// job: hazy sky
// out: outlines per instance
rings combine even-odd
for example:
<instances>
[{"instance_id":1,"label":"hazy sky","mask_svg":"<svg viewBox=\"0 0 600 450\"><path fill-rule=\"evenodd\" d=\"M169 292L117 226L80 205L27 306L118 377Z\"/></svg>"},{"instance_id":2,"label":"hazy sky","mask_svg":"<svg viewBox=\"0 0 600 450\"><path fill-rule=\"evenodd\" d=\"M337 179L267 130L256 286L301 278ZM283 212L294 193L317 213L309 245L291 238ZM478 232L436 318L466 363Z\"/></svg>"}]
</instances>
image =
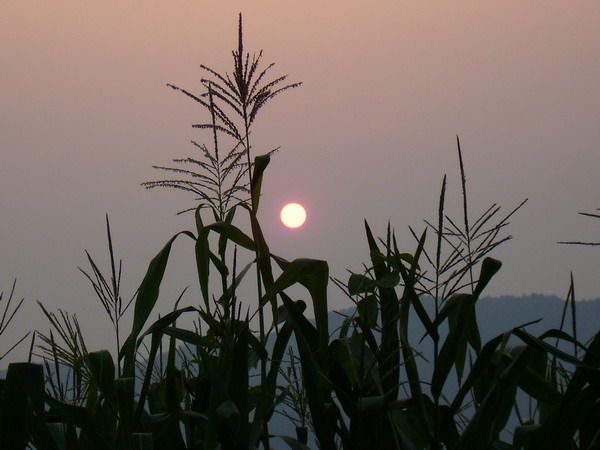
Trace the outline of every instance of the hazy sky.
<instances>
[{"instance_id":1,"label":"hazy sky","mask_svg":"<svg viewBox=\"0 0 600 450\"><path fill-rule=\"evenodd\" d=\"M117 254L124 258L124 291L133 294L151 258L176 231L194 228L192 217L173 215L194 200L180 192L143 190L139 183L160 177L150 166L194 154L189 140L204 138L189 125L208 119L203 109L165 86L168 82L199 92L200 64L230 72L232 50L236 45L237 12L244 13L246 50L264 50L264 62L277 62L272 75L290 74L290 81L303 81L303 86L275 99L259 115L253 137L257 154L281 146L266 174L260 218L272 251L286 258L309 257L328 259L333 276L346 278L346 269L359 270L368 257L363 228L364 217L381 236L389 218L405 251L415 249L407 225L422 231L424 218L435 219L442 176L448 174L451 215L459 217L460 185L454 136L461 135L473 217L498 202L506 213L528 196L529 202L513 219L509 231L515 238L494 254L505 265L487 291L487 295L541 293L565 296L570 271L574 271L577 298L600 297L599 249L556 245L560 239L599 240L600 222L576 214L600 207L600 86L600 4L596 1L353 1L157 1L4 0L0 5L0 151L0 290L9 291L13 278L18 277L17 296L26 298L26 306L0 347L26 328L48 329L34 300L40 299L50 309L63 308L78 314L91 341L102 342L110 327L77 267L86 265L84 249L106 264L104 213L110 214ZM174 248L161 306L165 312L183 287L196 284L192 242L183 238ZM279 207L291 200L302 202L310 215L304 228L285 230L278 221ZM349 306L342 296L332 290L332 308Z\"/></svg>"}]
</instances>

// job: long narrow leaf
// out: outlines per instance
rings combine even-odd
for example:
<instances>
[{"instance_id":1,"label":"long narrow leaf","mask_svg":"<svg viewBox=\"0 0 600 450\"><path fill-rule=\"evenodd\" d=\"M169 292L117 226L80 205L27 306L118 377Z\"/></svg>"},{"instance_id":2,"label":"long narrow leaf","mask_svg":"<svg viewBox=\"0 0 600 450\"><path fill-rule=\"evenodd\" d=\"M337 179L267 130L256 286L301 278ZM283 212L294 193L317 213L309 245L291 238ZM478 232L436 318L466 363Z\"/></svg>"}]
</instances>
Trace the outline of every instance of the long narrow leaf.
<instances>
[{"instance_id":1,"label":"long narrow leaf","mask_svg":"<svg viewBox=\"0 0 600 450\"><path fill-rule=\"evenodd\" d=\"M183 234L195 239L192 233L186 231L178 233L170 239L160 252L155 257L151 262L139 289L134 308L134 316L132 329L127 339L120 350L119 359L124 359L123 370L123 375L127 377L134 376L135 349L138 336L147 320L158 298L160 286L164 275L170 252L173 243L178 236Z\"/></svg>"}]
</instances>

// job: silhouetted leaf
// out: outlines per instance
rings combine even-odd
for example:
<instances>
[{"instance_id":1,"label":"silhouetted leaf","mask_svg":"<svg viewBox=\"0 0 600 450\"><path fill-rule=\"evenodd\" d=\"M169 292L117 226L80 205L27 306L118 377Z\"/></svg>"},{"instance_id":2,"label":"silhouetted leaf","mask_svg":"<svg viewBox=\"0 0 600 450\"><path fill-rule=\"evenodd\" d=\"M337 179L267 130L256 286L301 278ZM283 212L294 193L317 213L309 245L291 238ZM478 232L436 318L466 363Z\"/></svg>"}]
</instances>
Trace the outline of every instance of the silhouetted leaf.
<instances>
[{"instance_id":1,"label":"silhouetted leaf","mask_svg":"<svg viewBox=\"0 0 600 450\"><path fill-rule=\"evenodd\" d=\"M348 281L347 285L348 291L350 295L358 295L364 293L371 293L375 291L377 284L375 281L364 275L356 274L351 274Z\"/></svg>"},{"instance_id":2,"label":"silhouetted leaf","mask_svg":"<svg viewBox=\"0 0 600 450\"><path fill-rule=\"evenodd\" d=\"M166 267L172 245L176 238L183 234L195 239L192 233L186 231L178 233L170 239L160 252L154 257L149 266L145 276L140 286L134 308L134 316L132 330L126 341L120 350L119 359L124 359L123 374L128 377L134 375L135 351L136 343L138 336L147 320L158 298L160 286Z\"/></svg>"}]
</instances>

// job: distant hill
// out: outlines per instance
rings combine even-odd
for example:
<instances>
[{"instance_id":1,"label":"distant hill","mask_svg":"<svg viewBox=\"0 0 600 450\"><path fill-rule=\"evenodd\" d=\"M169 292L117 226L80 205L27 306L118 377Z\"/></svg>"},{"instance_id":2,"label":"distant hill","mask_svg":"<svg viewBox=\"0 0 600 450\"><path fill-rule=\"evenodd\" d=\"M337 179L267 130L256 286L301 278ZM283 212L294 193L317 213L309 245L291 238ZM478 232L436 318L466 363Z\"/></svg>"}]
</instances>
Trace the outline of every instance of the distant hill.
<instances>
[{"instance_id":1,"label":"distant hill","mask_svg":"<svg viewBox=\"0 0 600 450\"><path fill-rule=\"evenodd\" d=\"M505 330L520 324L535 320L542 319L539 323L526 327L532 334L539 334L550 328L559 328L562 314L565 306L565 301L555 296L547 296L536 294L521 297L507 296L482 298L478 303L477 313L480 321L482 337L490 338ZM600 330L600 299L575 302L578 339L584 343ZM565 330L571 332L571 316L569 310L565 322Z\"/></svg>"},{"instance_id":2,"label":"distant hill","mask_svg":"<svg viewBox=\"0 0 600 450\"><path fill-rule=\"evenodd\" d=\"M484 342L505 331L519 325L541 319L539 323L530 325L526 328L530 333L537 335L551 328L559 328L564 307L565 301L556 296L549 296L537 294L522 296L483 297L478 300L476 308L477 317L481 335ZM600 299L576 301L576 318L578 339L584 343L600 330ZM330 328L333 330L342 323L342 319L338 313L330 313ZM416 319L408 323L413 327L416 334L425 332ZM572 329L571 323L570 307L563 328L570 333ZM434 311L433 301L425 298L423 304L430 314ZM339 312L350 314L352 309Z\"/></svg>"}]
</instances>

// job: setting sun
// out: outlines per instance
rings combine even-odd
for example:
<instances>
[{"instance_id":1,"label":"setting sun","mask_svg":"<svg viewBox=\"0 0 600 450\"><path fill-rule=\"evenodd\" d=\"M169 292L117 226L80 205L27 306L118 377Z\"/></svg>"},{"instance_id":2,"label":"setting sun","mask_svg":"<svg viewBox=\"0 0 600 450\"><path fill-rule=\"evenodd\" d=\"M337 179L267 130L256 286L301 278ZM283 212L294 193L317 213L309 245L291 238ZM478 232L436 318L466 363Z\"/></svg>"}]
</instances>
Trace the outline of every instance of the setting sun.
<instances>
[{"instance_id":1,"label":"setting sun","mask_svg":"<svg viewBox=\"0 0 600 450\"><path fill-rule=\"evenodd\" d=\"M306 212L303 206L297 203L289 203L282 208L280 216L282 223L286 226L290 228L297 228L303 225L306 219Z\"/></svg>"}]
</instances>

